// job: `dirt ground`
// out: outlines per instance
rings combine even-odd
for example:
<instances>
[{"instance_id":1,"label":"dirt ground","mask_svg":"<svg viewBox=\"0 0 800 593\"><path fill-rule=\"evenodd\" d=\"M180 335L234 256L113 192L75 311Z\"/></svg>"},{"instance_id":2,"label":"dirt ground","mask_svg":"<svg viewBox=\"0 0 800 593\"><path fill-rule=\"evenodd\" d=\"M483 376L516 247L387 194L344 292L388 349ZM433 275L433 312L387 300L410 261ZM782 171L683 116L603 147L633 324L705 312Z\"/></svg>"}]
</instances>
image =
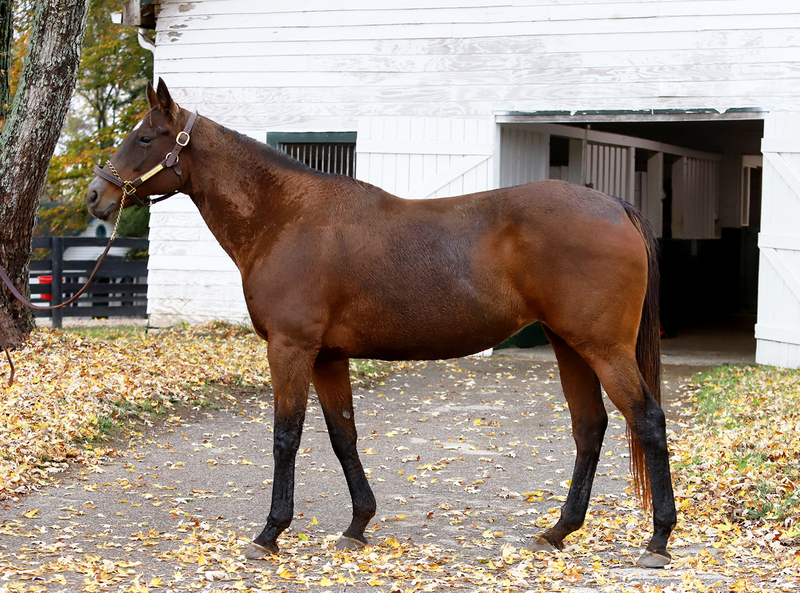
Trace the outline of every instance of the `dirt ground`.
<instances>
[{"instance_id":1,"label":"dirt ground","mask_svg":"<svg viewBox=\"0 0 800 593\"><path fill-rule=\"evenodd\" d=\"M213 566L181 555L189 539L202 532L228 534L228 553L243 567L246 542L260 530L268 513L272 480L271 392L242 390L233 401L176 414L122 442L119 452L98 466L72 470L55 478L53 485L0 507L0 566L4 573L0 591L17 591L10 583L42 584L44 591L245 590L249 587L293 591L297 586L269 585L264 573L244 568L233 578L214 584ZM403 372L355 392L360 454L378 502L378 512L367 534L373 543L398 542L398 546L431 544L470 563L489 563L504 550L524 548L539 531L553 523L567 490L575 456L568 413L554 363L501 355L416 364ZM634 525L642 514L628 490L628 457L622 417L610 407L610 422L594 487L591 516L612 516L621 529L592 542L567 541L577 565L607 564L619 582L668 586L681 582L680 570L648 571L633 566L644 544ZM312 392L296 473L295 520L284 541L310 555L327 548L349 522L350 502L342 472L332 452L318 402ZM695 368L668 367L665 400L672 437L679 429L682 385ZM326 588L330 590L390 591L389 587L364 581ZM576 581L575 592L604 591L600 583ZM108 567L106 582L98 576L97 567ZM676 558L691 551L673 547ZM528 590L523 582L515 590Z\"/></svg>"}]
</instances>

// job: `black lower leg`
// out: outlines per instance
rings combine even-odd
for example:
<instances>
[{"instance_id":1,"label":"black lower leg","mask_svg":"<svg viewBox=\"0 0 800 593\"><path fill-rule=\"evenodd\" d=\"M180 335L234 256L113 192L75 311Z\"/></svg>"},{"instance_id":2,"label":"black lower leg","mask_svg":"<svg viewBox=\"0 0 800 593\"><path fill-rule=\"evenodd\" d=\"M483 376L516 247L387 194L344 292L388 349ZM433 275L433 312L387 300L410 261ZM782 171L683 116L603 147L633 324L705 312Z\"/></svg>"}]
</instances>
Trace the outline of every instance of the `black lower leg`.
<instances>
[{"instance_id":1,"label":"black lower leg","mask_svg":"<svg viewBox=\"0 0 800 593\"><path fill-rule=\"evenodd\" d=\"M366 544L364 532L370 520L374 517L376 510L376 501L364 473L363 468L358 458L352 459L345 459L340 457L353 504L353 515L351 523L348 528L344 531L343 536L351 538Z\"/></svg>"},{"instance_id":2,"label":"black lower leg","mask_svg":"<svg viewBox=\"0 0 800 593\"><path fill-rule=\"evenodd\" d=\"M561 514L557 523L539 537L558 549L563 549L563 540L566 536L580 528L584 521L588 506L602 442L607 423L607 417L603 411L603 416L597 419L591 424L587 423L575 428L575 438L578 449L572 480L566 501L561 510Z\"/></svg>"},{"instance_id":3,"label":"black lower leg","mask_svg":"<svg viewBox=\"0 0 800 593\"><path fill-rule=\"evenodd\" d=\"M376 502L366 477L357 452L357 438L352 408L339 410L337 418L337 410L325 410L325 416L333 449L341 464L347 483L351 498L353 509L353 515L351 523L348 528L344 531L343 536L365 543L364 531L376 511Z\"/></svg>"},{"instance_id":4,"label":"black lower leg","mask_svg":"<svg viewBox=\"0 0 800 593\"><path fill-rule=\"evenodd\" d=\"M273 456L275 465L272 495L272 502L266 525L262 531L252 542L274 553L278 551L277 540L280 534L289 527L293 516L294 500L294 482L296 453L299 447L303 421L303 415L290 422L283 423L280 427L276 426L274 434Z\"/></svg>"},{"instance_id":5,"label":"black lower leg","mask_svg":"<svg viewBox=\"0 0 800 593\"><path fill-rule=\"evenodd\" d=\"M637 420L636 427L640 444L645 455L650 481L653 509L653 518L654 530L652 538L646 549L650 552L660 554L669 558L667 551L668 540L677 521L677 517L671 480L667 443L665 415L658 403L648 394L646 398L645 411Z\"/></svg>"},{"instance_id":6,"label":"black lower leg","mask_svg":"<svg viewBox=\"0 0 800 593\"><path fill-rule=\"evenodd\" d=\"M561 515L557 524L538 537L537 542L538 547L547 548L554 547L559 549L563 548L563 539L582 525L586 514L601 447L608 421L602 397L600 383L594 371L578 353L547 326L543 326L548 338L553 346L558 360L561 380L572 418L573 436L578 450L571 484L566 501L561 510Z\"/></svg>"},{"instance_id":7,"label":"black lower leg","mask_svg":"<svg viewBox=\"0 0 800 593\"><path fill-rule=\"evenodd\" d=\"M357 449L357 432L355 423L352 394L349 377L349 364L347 360L326 360L319 358L315 366L312 377L323 411L333 449L342 467L351 497L353 512L351 524L343 533L342 537L362 543L366 543L364 532L369 522L375 514L376 502L359 459Z\"/></svg>"}]
</instances>

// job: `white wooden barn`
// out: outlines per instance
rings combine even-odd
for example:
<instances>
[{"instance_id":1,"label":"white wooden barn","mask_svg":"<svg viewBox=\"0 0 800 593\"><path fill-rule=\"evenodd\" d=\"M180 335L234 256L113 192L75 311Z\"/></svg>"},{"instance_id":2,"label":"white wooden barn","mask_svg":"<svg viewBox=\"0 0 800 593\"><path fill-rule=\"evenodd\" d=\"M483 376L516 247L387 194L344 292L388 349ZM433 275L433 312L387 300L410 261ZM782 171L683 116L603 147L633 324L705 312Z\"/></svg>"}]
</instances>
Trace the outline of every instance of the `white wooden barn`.
<instances>
[{"instance_id":1,"label":"white wooden barn","mask_svg":"<svg viewBox=\"0 0 800 593\"><path fill-rule=\"evenodd\" d=\"M339 170L406 198L424 199L466 193L549 178L561 178L615 194L639 205L664 238L666 313L681 318L698 311L757 308L758 362L800 368L800 3L796 0L401 0L293 0L127 0L123 22L145 28L154 41L155 75L164 78L179 103L227 126L292 152L315 166L321 154ZM213 238L188 197L177 197L153 207L150 232L149 311L151 326L216 319L248 320L237 269Z\"/></svg>"}]
</instances>

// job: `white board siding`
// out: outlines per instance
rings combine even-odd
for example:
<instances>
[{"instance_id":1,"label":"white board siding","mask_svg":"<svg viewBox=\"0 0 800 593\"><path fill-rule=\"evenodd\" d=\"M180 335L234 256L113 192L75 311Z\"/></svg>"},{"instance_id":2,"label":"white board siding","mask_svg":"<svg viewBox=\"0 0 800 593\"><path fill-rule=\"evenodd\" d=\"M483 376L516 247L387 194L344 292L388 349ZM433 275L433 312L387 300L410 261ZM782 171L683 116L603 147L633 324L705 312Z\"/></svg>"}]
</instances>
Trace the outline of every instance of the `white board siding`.
<instances>
[{"instance_id":1,"label":"white board siding","mask_svg":"<svg viewBox=\"0 0 800 593\"><path fill-rule=\"evenodd\" d=\"M348 0L331 9L328 3L313 1L285 5L249 0L163 1L158 17L156 70L179 92L178 99L202 105L204 112L236 128L275 125L282 128L312 124L319 130L353 129L354 118L391 115L425 117L484 116L497 110L675 109L747 107L788 103L797 95L791 82L800 80L800 17L795 0L776 0L759 4L743 0L596 2L461 3L449 1L430 3L391 0L378 6L358 0Z\"/></svg>"},{"instance_id":2,"label":"white board siding","mask_svg":"<svg viewBox=\"0 0 800 593\"><path fill-rule=\"evenodd\" d=\"M762 143L763 161L763 184L761 230L759 241L760 254L756 361L760 363L800 369L800 224L800 112L773 112L765 120L764 139Z\"/></svg>"},{"instance_id":3,"label":"white board siding","mask_svg":"<svg viewBox=\"0 0 800 593\"><path fill-rule=\"evenodd\" d=\"M170 326L179 323L200 324L218 320L222 320L234 323L250 323L250 317L246 310L239 309L233 300L207 300L200 298L196 294L185 299L173 298L158 299L157 307L151 307L148 295L148 326L157 328Z\"/></svg>"},{"instance_id":4,"label":"white board siding","mask_svg":"<svg viewBox=\"0 0 800 593\"><path fill-rule=\"evenodd\" d=\"M633 203L634 197L635 151L634 147L587 142L584 148L583 167L583 182L597 190Z\"/></svg>"},{"instance_id":5,"label":"white board siding","mask_svg":"<svg viewBox=\"0 0 800 593\"><path fill-rule=\"evenodd\" d=\"M487 118L419 118L371 117L359 119L357 135L356 177L401 197L415 199L453 196L487 190L493 187L491 120Z\"/></svg>"},{"instance_id":6,"label":"white board siding","mask_svg":"<svg viewBox=\"0 0 800 593\"><path fill-rule=\"evenodd\" d=\"M179 322L200 323L221 319L233 322L249 322L243 294L240 273L231 259L224 251L206 226L196 207L187 196L180 194L152 207L150 221L148 275L148 307L149 325L153 327L165 327Z\"/></svg>"},{"instance_id":7,"label":"white board siding","mask_svg":"<svg viewBox=\"0 0 800 593\"><path fill-rule=\"evenodd\" d=\"M663 187L664 169L664 152L656 152L647 160L647 171L641 176L643 180L641 210L652 225L657 237L661 238L663 233L663 207L664 191Z\"/></svg>"}]
</instances>

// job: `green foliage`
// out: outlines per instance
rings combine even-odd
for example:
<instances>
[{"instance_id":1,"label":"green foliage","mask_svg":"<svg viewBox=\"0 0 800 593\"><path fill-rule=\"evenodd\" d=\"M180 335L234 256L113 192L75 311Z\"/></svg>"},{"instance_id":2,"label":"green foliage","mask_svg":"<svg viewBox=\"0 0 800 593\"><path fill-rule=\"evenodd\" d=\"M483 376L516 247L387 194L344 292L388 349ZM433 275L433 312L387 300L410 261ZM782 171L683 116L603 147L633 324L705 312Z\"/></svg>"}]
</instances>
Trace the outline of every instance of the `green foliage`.
<instances>
[{"instance_id":1,"label":"green foliage","mask_svg":"<svg viewBox=\"0 0 800 593\"><path fill-rule=\"evenodd\" d=\"M47 175L47 183L39 210L36 235L75 235L85 228L90 219L85 203L86 190L94 175L92 171L95 164L102 164L147 109L146 84L152 77L152 55L139 45L135 28L112 24L110 15L119 10L120 0L93 0L90 8L75 96L62 133L57 153L51 160ZM35 4L34 0L13 0L14 37L10 64L9 79L11 94L16 91L28 45ZM149 211L131 207L122 215L120 236L147 237Z\"/></svg>"},{"instance_id":2,"label":"green foliage","mask_svg":"<svg viewBox=\"0 0 800 593\"><path fill-rule=\"evenodd\" d=\"M124 210L121 217L118 231L118 235L122 237L147 237L149 221L149 208L130 207Z\"/></svg>"}]
</instances>

